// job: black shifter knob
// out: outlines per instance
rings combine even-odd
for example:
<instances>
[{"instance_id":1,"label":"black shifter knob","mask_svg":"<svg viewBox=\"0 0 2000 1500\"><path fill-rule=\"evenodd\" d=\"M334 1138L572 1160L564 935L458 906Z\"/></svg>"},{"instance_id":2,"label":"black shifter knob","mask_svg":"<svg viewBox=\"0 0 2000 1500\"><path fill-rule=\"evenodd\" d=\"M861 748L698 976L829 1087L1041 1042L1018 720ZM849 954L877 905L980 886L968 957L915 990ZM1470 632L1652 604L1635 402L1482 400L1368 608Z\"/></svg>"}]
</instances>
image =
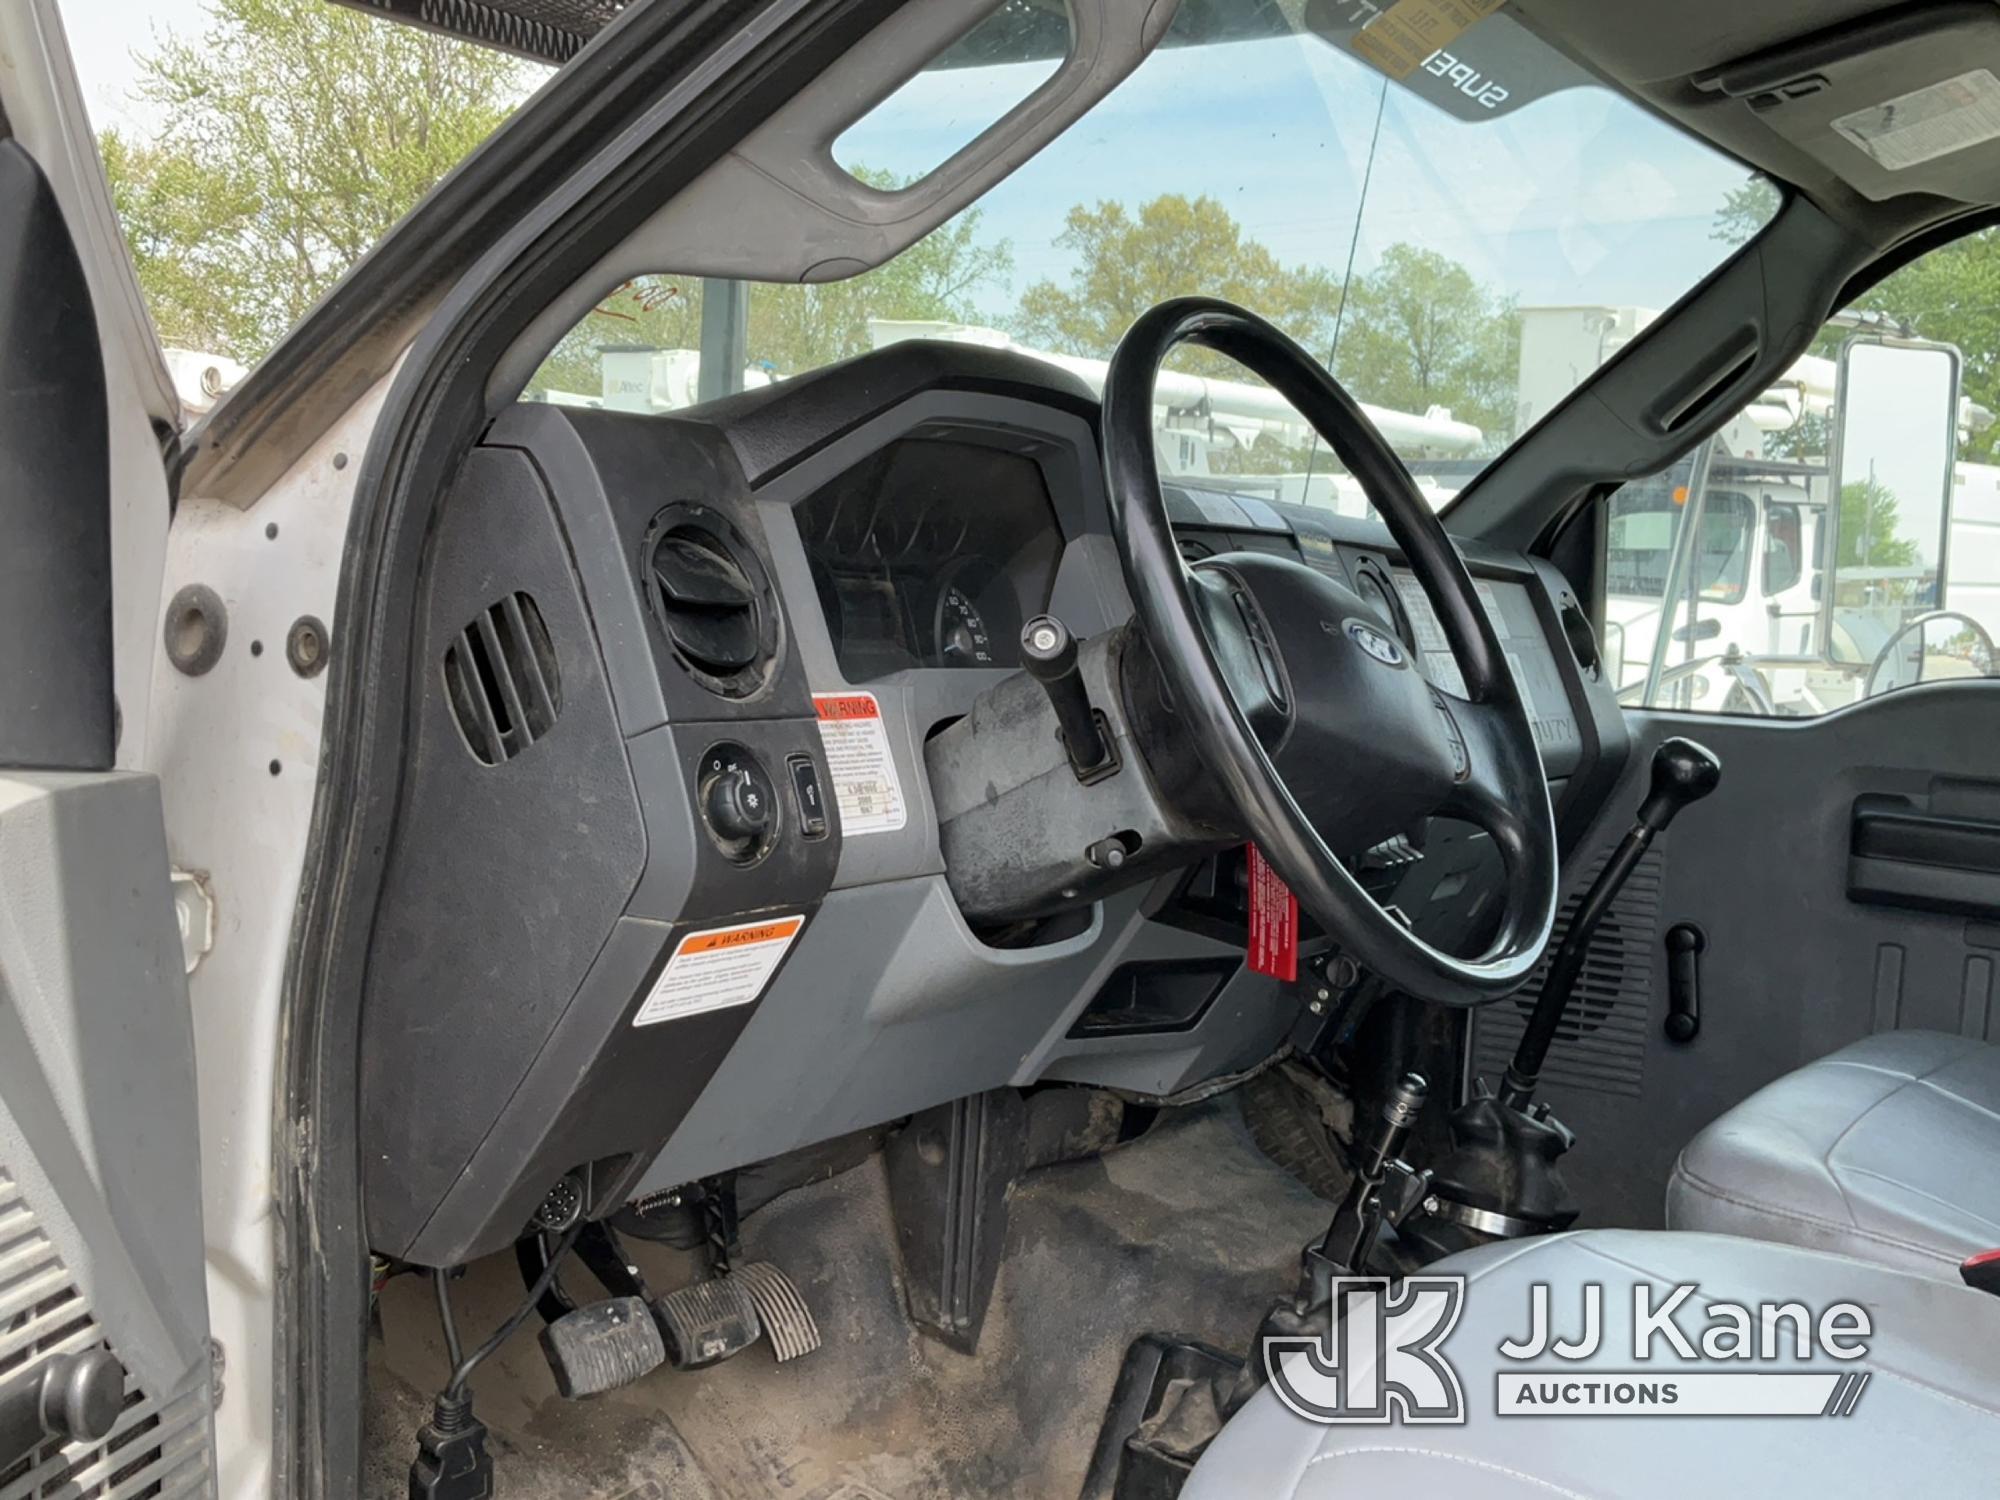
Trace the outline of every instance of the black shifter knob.
<instances>
[{"instance_id":1,"label":"black shifter knob","mask_svg":"<svg viewBox=\"0 0 2000 1500\"><path fill-rule=\"evenodd\" d=\"M1682 810L1712 793L1719 784L1722 769L1718 758L1704 746L1681 736L1665 740L1654 753L1651 770L1651 788L1638 813L1638 822L1654 834L1662 833Z\"/></svg>"}]
</instances>

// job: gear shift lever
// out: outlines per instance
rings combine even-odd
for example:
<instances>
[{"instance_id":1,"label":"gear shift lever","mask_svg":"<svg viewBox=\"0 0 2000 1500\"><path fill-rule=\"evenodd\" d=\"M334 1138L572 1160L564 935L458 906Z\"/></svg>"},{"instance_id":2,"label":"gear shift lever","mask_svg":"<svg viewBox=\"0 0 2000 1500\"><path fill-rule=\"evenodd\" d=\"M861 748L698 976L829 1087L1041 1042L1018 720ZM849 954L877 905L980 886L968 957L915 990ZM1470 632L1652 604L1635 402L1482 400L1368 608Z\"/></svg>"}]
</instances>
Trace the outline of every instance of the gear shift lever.
<instances>
[{"instance_id":1,"label":"gear shift lever","mask_svg":"<svg viewBox=\"0 0 2000 1500\"><path fill-rule=\"evenodd\" d=\"M1433 1166L1423 1215L1399 1225L1399 1235L1424 1252L1439 1255L1486 1241L1561 1230L1575 1220L1579 1210L1558 1165L1576 1139L1543 1102L1530 1106L1549 1047L1564 1016L1595 931L1649 846L1682 809L1713 791L1720 777L1720 764L1708 750L1683 738L1666 741L1654 755L1650 789L1636 820L1582 900L1548 973L1524 1034L1497 1096L1481 1082L1448 1119L1452 1150Z\"/></svg>"},{"instance_id":2,"label":"gear shift lever","mask_svg":"<svg viewBox=\"0 0 2000 1500\"><path fill-rule=\"evenodd\" d=\"M1714 792L1721 775L1721 763L1708 749L1690 740L1676 736L1663 742L1653 755L1650 792L1639 809L1635 824L1622 840L1580 904L1545 981L1527 1027L1498 1092L1500 1102L1517 1110L1525 1109L1538 1084L1540 1072L1585 961L1593 935L1653 840L1688 806Z\"/></svg>"}]
</instances>

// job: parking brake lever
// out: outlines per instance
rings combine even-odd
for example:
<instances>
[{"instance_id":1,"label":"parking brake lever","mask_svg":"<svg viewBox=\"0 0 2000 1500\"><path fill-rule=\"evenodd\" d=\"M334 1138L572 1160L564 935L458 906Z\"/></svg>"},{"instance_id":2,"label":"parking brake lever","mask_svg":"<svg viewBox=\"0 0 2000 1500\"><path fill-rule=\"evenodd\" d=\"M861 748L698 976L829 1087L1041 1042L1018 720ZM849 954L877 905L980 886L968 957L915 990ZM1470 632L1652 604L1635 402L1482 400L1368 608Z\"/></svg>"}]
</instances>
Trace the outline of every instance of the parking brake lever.
<instances>
[{"instance_id":1,"label":"parking brake lever","mask_svg":"<svg viewBox=\"0 0 2000 1500\"><path fill-rule=\"evenodd\" d=\"M1640 808L1636 820L1582 900L1548 974L1514 1058L1507 1068L1499 1094L1501 1104L1525 1110L1538 1084L1540 1072L1585 961L1593 935L1651 843L1688 806L1712 793L1720 781L1721 765L1715 754L1689 739L1674 737L1663 742L1653 755L1650 792Z\"/></svg>"}]
</instances>

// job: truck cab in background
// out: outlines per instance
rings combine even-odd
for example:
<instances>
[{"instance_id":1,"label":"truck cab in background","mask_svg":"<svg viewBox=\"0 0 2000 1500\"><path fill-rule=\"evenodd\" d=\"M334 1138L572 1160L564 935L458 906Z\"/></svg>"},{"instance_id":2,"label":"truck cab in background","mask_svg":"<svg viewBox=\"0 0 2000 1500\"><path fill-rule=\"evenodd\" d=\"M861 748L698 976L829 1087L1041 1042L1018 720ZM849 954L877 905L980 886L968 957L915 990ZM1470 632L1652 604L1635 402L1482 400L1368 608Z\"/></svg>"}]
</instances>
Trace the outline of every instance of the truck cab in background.
<instances>
[{"instance_id":1,"label":"truck cab in background","mask_svg":"<svg viewBox=\"0 0 2000 1500\"><path fill-rule=\"evenodd\" d=\"M1829 323L1829 335L1845 332L1836 357L1803 356L1779 383L1673 469L1624 487L1605 508L1603 650L1608 675L1628 706L1798 717L1814 716L1917 682L1992 674L2000 606L2000 467L1960 459L1961 446L1991 428L1994 414L1962 395L1960 351L1887 322L1845 314ZM1524 340L1523 391L1531 385Z\"/></svg>"}]
</instances>

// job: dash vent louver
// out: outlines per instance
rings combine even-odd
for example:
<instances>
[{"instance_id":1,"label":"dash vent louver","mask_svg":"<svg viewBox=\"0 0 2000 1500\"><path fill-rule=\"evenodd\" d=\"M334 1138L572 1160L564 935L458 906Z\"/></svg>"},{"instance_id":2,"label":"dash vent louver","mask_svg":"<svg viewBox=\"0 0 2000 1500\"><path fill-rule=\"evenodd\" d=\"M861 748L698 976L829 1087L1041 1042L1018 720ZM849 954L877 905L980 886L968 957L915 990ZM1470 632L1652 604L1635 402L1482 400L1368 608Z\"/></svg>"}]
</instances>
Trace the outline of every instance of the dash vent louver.
<instances>
[{"instance_id":1,"label":"dash vent louver","mask_svg":"<svg viewBox=\"0 0 2000 1500\"><path fill-rule=\"evenodd\" d=\"M489 606L459 632L442 657L444 682L454 718L473 757L489 767L513 759L551 731L561 711L561 685L555 654L545 622L532 596L517 591Z\"/></svg>"},{"instance_id":2,"label":"dash vent louver","mask_svg":"<svg viewBox=\"0 0 2000 1500\"><path fill-rule=\"evenodd\" d=\"M765 683L776 658L778 609L767 577L749 540L719 512L696 503L669 506L653 519L641 549L641 580L649 604L679 664L706 689L732 699L749 696Z\"/></svg>"}]
</instances>

